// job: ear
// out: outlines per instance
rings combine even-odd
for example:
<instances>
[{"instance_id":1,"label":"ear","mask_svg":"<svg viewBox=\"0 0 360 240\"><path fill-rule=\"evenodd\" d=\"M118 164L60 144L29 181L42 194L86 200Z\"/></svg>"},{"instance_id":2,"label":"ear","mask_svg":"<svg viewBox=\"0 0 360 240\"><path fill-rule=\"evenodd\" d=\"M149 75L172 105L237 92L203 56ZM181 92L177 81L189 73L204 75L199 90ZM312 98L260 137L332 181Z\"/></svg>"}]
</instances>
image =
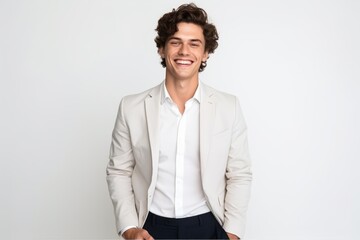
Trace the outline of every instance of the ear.
<instances>
[{"instance_id":1,"label":"ear","mask_svg":"<svg viewBox=\"0 0 360 240\"><path fill-rule=\"evenodd\" d=\"M208 51L205 51L202 58L202 62L208 61L206 60L209 58L209 54Z\"/></svg>"},{"instance_id":2,"label":"ear","mask_svg":"<svg viewBox=\"0 0 360 240\"><path fill-rule=\"evenodd\" d=\"M159 54L161 58L165 58L164 48L162 47L158 49L158 54Z\"/></svg>"}]
</instances>

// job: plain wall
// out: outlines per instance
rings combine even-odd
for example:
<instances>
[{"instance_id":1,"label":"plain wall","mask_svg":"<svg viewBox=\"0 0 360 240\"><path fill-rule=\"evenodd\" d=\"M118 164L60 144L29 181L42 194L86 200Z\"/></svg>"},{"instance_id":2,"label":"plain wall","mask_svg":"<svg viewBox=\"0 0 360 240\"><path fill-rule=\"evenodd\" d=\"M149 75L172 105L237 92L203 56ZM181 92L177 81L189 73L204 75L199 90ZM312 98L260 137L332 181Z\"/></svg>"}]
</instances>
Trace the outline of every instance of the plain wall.
<instances>
[{"instance_id":1,"label":"plain wall","mask_svg":"<svg viewBox=\"0 0 360 240\"><path fill-rule=\"evenodd\" d=\"M158 18L185 1L158 1L30 0L0 0L0 40L1 174L0 239L116 239L116 234L112 206L108 195L105 176L112 130L119 101L125 95L142 91L163 81L164 73L153 39ZM360 103L360 2L347 0L259 1L204 1L193 1L207 11L211 22L215 23L220 34L219 47L209 60L207 69L199 76L205 83L238 96L247 121L254 176L251 201L249 207L246 240L340 239L360 239L360 233L360 176Z\"/></svg>"}]
</instances>

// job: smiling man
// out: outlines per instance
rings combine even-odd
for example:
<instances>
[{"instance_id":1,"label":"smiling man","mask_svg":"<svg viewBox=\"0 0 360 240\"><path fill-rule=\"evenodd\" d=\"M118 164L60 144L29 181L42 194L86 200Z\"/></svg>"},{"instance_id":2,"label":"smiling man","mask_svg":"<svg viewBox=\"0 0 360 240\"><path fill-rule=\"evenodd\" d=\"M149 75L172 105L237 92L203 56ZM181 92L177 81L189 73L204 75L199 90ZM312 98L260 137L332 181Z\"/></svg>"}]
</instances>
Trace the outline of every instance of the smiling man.
<instances>
[{"instance_id":1,"label":"smiling man","mask_svg":"<svg viewBox=\"0 0 360 240\"><path fill-rule=\"evenodd\" d=\"M110 159L107 169L107 180L110 194L114 207L117 227L120 237L127 239L238 239L244 236L247 205L250 197L250 188L252 176L247 141L247 130L238 100L235 96L218 91L199 81L199 73L205 69L209 56L217 47L218 34L214 25L207 22L207 12L193 4L185 4L161 17L158 22L156 43L163 67L165 67L165 80L157 86L142 93L124 97L121 101L114 129L110 153Z\"/></svg>"}]
</instances>

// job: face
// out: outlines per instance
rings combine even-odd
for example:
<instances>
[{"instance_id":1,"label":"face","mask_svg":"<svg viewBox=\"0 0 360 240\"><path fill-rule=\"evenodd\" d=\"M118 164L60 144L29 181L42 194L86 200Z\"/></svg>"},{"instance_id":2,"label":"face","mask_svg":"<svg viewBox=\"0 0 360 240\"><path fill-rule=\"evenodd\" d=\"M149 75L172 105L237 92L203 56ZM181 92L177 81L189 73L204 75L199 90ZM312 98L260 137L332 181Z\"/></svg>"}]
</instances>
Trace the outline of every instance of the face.
<instances>
[{"instance_id":1,"label":"face","mask_svg":"<svg viewBox=\"0 0 360 240\"><path fill-rule=\"evenodd\" d=\"M160 48L159 51L160 56L165 59L166 63L166 79L170 78L176 80L193 80L198 78L199 68L202 61L206 61L208 57L208 53L205 50L205 41L202 28L198 25L192 23L188 23L182 22L177 25L178 31L174 35L170 37L166 43L164 48Z\"/></svg>"}]
</instances>

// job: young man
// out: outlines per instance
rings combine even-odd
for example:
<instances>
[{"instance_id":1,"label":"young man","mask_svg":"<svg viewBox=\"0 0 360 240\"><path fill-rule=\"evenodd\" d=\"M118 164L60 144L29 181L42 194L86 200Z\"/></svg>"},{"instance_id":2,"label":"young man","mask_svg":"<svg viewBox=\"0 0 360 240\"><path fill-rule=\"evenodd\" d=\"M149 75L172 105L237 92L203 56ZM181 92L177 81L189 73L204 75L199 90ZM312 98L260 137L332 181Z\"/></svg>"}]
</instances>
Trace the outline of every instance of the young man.
<instances>
[{"instance_id":1,"label":"young man","mask_svg":"<svg viewBox=\"0 0 360 240\"><path fill-rule=\"evenodd\" d=\"M192 4L186 4L164 15L158 22L156 42L162 65L166 68L165 81L159 85L142 93L124 97L121 101L113 134L109 163L107 169L107 179L110 195L114 205L117 228L121 237L128 239L237 239L244 237L246 213L250 193L251 173L247 142L247 131L237 97L217 91L199 81L199 72L205 69L209 54L214 52L217 46L218 35L215 26L208 23L206 11Z\"/></svg>"}]
</instances>

